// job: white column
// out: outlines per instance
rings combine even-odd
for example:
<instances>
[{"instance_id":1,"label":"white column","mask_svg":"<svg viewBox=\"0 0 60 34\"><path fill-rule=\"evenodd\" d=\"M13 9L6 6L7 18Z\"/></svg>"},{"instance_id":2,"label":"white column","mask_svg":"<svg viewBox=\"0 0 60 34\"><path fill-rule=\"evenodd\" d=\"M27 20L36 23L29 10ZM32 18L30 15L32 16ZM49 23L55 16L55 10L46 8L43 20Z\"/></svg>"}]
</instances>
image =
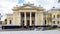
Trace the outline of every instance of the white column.
<instances>
[{"instance_id":1,"label":"white column","mask_svg":"<svg viewBox=\"0 0 60 34\"><path fill-rule=\"evenodd\" d=\"M24 23L26 27L26 12L24 12Z\"/></svg>"},{"instance_id":2,"label":"white column","mask_svg":"<svg viewBox=\"0 0 60 34\"><path fill-rule=\"evenodd\" d=\"M39 25L37 23L37 11L35 14L35 25Z\"/></svg>"},{"instance_id":3,"label":"white column","mask_svg":"<svg viewBox=\"0 0 60 34\"><path fill-rule=\"evenodd\" d=\"M20 22L20 12L18 15L18 26Z\"/></svg>"},{"instance_id":4,"label":"white column","mask_svg":"<svg viewBox=\"0 0 60 34\"><path fill-rule=\"evenodd\" d=\"M32 13L30 11L30 27L32 24Z\"/></svg>"}]
</instances>

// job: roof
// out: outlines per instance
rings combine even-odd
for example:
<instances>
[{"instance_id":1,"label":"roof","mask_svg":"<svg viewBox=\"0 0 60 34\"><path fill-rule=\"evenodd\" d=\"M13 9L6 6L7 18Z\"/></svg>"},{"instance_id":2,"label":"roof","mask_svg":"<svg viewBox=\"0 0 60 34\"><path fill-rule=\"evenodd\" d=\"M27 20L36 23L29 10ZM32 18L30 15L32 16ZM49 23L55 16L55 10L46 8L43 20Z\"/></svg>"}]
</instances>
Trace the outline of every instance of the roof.
<instances>
[{"instance_id":1,"label":"roof","mask_svg":"<svg viewBox=\"0 0 60 34\"><path fill-rule=\"evenodd\" d=\"M40 9L44 10L42 6L41 8L40 4L39 7L35 6L33 5L35 4L23 4L23 6L18 6L18 5L11 10L15 10L26 9Z\"/></svg>"}]
</instances>

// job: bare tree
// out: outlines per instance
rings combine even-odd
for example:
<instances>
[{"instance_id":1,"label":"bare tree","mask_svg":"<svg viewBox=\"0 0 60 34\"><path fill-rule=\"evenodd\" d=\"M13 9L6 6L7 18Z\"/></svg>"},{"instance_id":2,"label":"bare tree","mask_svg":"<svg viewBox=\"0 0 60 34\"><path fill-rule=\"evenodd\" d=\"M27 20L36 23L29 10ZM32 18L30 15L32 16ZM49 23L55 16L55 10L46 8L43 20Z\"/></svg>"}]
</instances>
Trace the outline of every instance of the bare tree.
<instances>
[{"instance_id":1,"label":"bare tree","mask_svg":"<svg viewBox=\"0 0 60 34\"><path fill-rule=\"evenodd\" d=\"M57 1L60 2L60 0Z\"/></svg>"},{"instance_id":2,"label":"bare tree","mask_svg":"<svg viewBox=\"0 0 60 34\"><path fill-rule=\"evenodd\" d=\"M0 20L1 22L1 18L2 16L0 12L0 14Z\"/></svg>"},{"instance_id":3,"label":"bare tree","mask_svg":"<svg viewBox=\"0 0 60 34\"><path fill-rule=\"evenodd\" d=\"M2 16L0 12L0 14L0 24L2 24L1 18Z\"/></svg>"}]
</instances>

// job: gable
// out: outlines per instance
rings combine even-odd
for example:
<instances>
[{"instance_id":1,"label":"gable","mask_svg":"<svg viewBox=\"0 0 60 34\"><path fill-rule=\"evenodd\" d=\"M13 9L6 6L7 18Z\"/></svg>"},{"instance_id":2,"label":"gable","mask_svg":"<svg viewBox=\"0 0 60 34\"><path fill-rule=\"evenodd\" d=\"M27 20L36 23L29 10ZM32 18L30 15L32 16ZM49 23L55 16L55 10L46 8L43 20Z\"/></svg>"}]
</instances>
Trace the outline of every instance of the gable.
<instances>
[{"instance_id":1,"label":"gable","mask_svg":"<svg viewBox=\"0 0 60 34\"><path fill-rule=\"evenodd\" d=\"M25 6L27 7L23 7L26 8L33 8L29 6Z\"/></svg>"},{"instance_id":2,"label":"gable","mask_svg":"<svg viewBox=\"0 0 60 34\"><path fill-rule=\"evenodd\" d=\"M36 6L26 5L21 6L19 9L39 9L35 7Z\"/></svg>"},{"instance_id":3,"label":"gable","mask_svg":"<svg viewBox=\"0 0 60 34\"><path fill-rule=\"evenodd\" d=\"M31 4L26 4L20 7L19 7L19 10L37 10L38 9L39 10L43 9L41 7L40 8ZM41 8L41 9L40 9Z\"/></svg>"},{"instance_id":4,"label":"gable","mask_svg":"<svg viewBox=\"0 0 60 34\"><path fill-rule=\"evenodd\" d=\"M35 6L31 4L23 4L23 6L17 7L12 10L40 10L38 11L43 10L45 10L40 7Z\"/></svg>"}]
</instances>

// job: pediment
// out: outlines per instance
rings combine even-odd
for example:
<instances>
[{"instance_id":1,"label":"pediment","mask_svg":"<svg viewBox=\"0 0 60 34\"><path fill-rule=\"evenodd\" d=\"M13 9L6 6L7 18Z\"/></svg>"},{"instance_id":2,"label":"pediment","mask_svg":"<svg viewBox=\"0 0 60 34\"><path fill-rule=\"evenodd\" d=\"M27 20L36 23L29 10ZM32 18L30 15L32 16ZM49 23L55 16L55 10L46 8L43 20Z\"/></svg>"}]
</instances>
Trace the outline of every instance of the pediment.
<instances>
[{"instance_id":1,"label":"pediment","mask_svg":"<svg viewBox=\"0 0 60 34\"><path fill-rule=\"evenodd\" d=\"M26 4L22 6L19 6L19 7L12 9L15 10L36 10L40 11L41 10L45 10L43 9L40 7L40 8L31 4Z\"/></svg>"},{"instance_id":2,"label":"pediment","mask_svg":"<svg viewBox=\"0 0 60 34\"><path fill-rule=\"evenodd\" d=\"M32 5L24 5L19 8L20 9L38 9L38 8Z\"/></svg>"},{"instance_id":3,"label":"pediment","mask_svg":"<svg viewBox=\"0 0 60 34\"><path fill-rule=\"evenodd\" d=\"M23 7L26 8L33 8L29 6L25 6L27 7Z\"/></svg>"}]
</instances>

